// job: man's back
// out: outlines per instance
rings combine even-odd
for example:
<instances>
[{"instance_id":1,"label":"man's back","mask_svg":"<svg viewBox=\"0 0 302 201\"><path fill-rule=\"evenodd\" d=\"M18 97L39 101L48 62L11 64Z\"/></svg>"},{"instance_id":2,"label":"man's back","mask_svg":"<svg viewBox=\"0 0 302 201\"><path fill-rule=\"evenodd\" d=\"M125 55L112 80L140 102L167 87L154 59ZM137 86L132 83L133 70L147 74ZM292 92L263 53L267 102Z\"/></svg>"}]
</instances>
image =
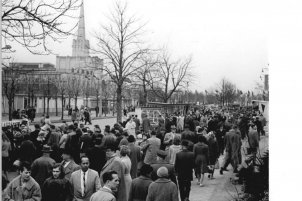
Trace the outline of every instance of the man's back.
<instances>
[{"instance_id":1,"label":"man's back","mask_svg":"<svg viewBox=\"0 0 302 201\"><path fill-rule=\"evenodd\" d=\"M184 150L176 154L175 164L174 167L179 179L193 180L192 171L194 167L194 153L187 150Z\"/></svg>"},{"instance_id":2,"label":"man's back","mask_svg":"<svg viewBox=\"0 0 302 201\"><path fill-rule=\"evenodd\" d=\"M43 156L34 161L32 165L31 175L37 182L40 186L43 186L43 184L46 179L51 176L51 172L52 168L55 163L55 162L52 158Z\"/></svg>"},{"instance_id":3,"label":"man's back","mask_svg":"<svg viewBox=\"0 0 302 201\"><path fill-rule=\"evenodd\" d=\"M128 145L130 149L130 155L129 157L131 161L131 169L130 173L132 178L133 179L137 177L137 167L138 163L141 159L141 154L140 147L132 143L131 143Z\"/></svg>"},{"instance_id":4,"label":"man's back","mask_svg":"<svg viewBox=\"0 0 302 201\"><path fill-rule=\"evenodd\" d=\"M176 179L174 166L173 165L168 163L169 162L156 162L158 163L151 164L151 166L153 169L152 176L152 180L154 180L158 179L157 172L157 170L161 167L166 167L168 170L169 178L175 183L176 183Z\"/></svg>"},{"instance_id":5,"label":"man's back","mask_svg":"<svg viewBox=\"0 0 302 201\"><path fill-rule=\"evenodd\" d=\"M255 130L253 130L248 133L249 137L248 140L249 138L249 142L250 148L257 148L259 147L259 143L258 132Z\"/></svg>"},{"instance_id":6,"label":"man's back","mask_svg":"<svg viewBox=\"0 0 302 201\"><path fill-rule=\"evenodd\" d=\"M136 200L146 200L147 195L148 193L148 189L152 181L150 178L144 176L140 176L140 177L133 179L130 189L129 197L129 201Z\"/></svg>"},{"instance_id":7,"label":"man's back","mask_svg":"<svg viewBox=\"0 0 302 201\"><path fill-rule=\"evenodd\" d=\"M147 201L178 201L178 192L176 184L169 180L164 178L160 178L154 182L151 183L148 190Z\"/></svg>"}]
</instances>

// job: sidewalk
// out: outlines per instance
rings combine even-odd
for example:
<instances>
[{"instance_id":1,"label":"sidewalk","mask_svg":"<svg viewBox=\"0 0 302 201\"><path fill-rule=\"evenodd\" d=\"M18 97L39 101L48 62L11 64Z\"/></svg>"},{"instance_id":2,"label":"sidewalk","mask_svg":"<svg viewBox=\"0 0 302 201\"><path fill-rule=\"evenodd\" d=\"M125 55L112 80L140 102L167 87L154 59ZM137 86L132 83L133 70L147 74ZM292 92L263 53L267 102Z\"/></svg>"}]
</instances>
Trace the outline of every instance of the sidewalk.
<instances>
[{"instance_id":1,"label":"sidewalk","mask_svg":"<svg viewBox=\"0 0 302 201\"><path fill-rule=\"evenodd\" d=\"M242 185L232 183L232 179L234 178L233 170L230 164L228 168L229 171L224 171L223 175L220 175L219 170L215 169L214 178L216 179L210 180L206 177L204 181L205 187L200 187L196 184L197 180L195 178L192 182L190 197L190 201L225 201L229 200L229 201L238 199L239 196L242 195ZM268 135L264 136L261 136L260 141L260 153L261 155L268 150ZM224 159L224 155L219 157L219 161L220 165L222 164Z\"/></svg>"},{"instance_id":2,"label":"sidewalk","mask_svg":"<svg viewBox=\"0 0 302 201\"><path fill-rule=\"evenodd\" d=\"M50 116L50 119L52 123L63 123L61 122L64 120L67 122L72 122L71 120L71 116L68 116L66 111L64 113L63 120L62 120L61 119L61 114L60 114L57 116L54 115ZM92 115L91 120L103 119L116 118L116 114L115 116L112 116L112 114L107 114L105 117L104 115L102 116L95 117L95 113L93 113L93 117ZM34 125L35 124L40 123L41 117L42 119L42 114L38 114L35 118L33 122L30 122L30 125ZM6 116L2 116L2 122L4 122L8 121L8 115L4 115ZM19 121L22 119L13 119L13 121Z\"/></svg>"}]
</instances>

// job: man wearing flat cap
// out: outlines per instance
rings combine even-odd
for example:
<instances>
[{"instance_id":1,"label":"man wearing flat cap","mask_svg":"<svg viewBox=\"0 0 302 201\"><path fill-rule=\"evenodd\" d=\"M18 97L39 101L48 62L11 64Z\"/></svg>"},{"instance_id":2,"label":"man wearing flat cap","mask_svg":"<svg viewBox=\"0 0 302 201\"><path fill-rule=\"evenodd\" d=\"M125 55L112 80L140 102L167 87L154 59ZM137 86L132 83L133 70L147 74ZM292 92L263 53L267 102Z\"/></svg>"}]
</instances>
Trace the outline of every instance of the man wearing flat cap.
<instances>
[{"instance_id":1,"label":"man wearing flat cap","mask_svg":"<svg viewBox=\"0 0 302 201\"><path fill-rule=\"evenodd\" d=\"M43 186L44 181L49 177L52 176L51 171L52 173L52 168L55 163L55 161L51 158L50 157L51 147L47 145L44 145L42 149L43 155L35 160L32 165L31 168L31 175L40 186Z\"/></svg>"},{"instance_id":2,"label":"man wearing flat cap","mask_svg":"<svg viewBox=\"0 0 302 201\"><path fill-rule=\"evenodd\" d=\"M177 201L179 200L178 196L178 192L176 184L169 179L168 180L169 175L168 170L166 167L160 167L157 171L157 175L159 178L155 181L151 183L148 189L148 194L146 200L149 201Z\"/></svg>"}]
</instances>

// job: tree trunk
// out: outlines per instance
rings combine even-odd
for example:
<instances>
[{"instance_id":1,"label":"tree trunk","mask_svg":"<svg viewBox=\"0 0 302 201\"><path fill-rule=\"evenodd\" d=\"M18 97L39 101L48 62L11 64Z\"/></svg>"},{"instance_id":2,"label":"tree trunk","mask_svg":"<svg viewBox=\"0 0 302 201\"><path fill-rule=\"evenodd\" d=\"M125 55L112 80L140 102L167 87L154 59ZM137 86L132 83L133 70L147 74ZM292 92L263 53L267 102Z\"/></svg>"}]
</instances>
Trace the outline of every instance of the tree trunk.
<instances>
[{"instance_id":1,"label":"tree trunk","mask_svg":"<svg viewBox=\"0 0 302 201\"><path fill-rule=\"evenodd\" d=\"M47 101L47 115L49 115L49 104L50 98L48 96Z\"/></svg>"},{"instance_id":2,"label":"tree trunk","mask_svg":"<svg viewBox=\"0 0 302 201\"><path fill-rule=\"evenodd\" d=\"M98 92L97 95L96 100L97 98L96 103L97 101L96 105L97 103L97 109L98 107L100 112L99 103L99 101ZM96 117L98 117L98 115L99 111L98 114L96 111ZM101 109L102 109L102 108L101 107Z\"/></svg>"},{"instance_id":3,"label":"tree trunk","mask_svg":"<svg viewBox=\"0 0 302 201\"><path fill-rule=\"evenodd\" d=\"M34 107L34 94L32 89L31 94L31 99L32 107Z\"/></svg>"},{"instance_id":4,"label":"tree trunk","mask_svg":"<svg viewBox=\"0 0 302 201\"><path fill-rule=\"evenodd\" d=\"M46 98L44 94L43 99L43 112L45 115L46 106L45 108L46 103L45 102L45 98Z\"/></svg>"},{"instance_id":5,"label":"tree trunk","mask_svg":"<svg viewBox=\"0 0 302 201\"><path fill-rule=\"evenodd\" d=\"M9 117L9 121L12 121L12 111L13 101L8 99L8 103L9 109L8 107L9 111L8 109Z\"/></svg>"},{"instance_id":6,"label":"tree trunk","mask_svg":"<svg viewBox=\"0 0 302 201\"><path fill-rule=\"evenodd\" d=\"M55 98L56 112L56 116L58 116L58 112L57 101L57 96L56 94Z\"/></svg>"},{"instance_id":7,"label":"tree trunk","mask_svg":"<svg viewBox=\"0 0 302 201\"><path fill-rule=\"evenodd\" d=\"M77 98L79 97L75 96L75 107L77 107Z\"/></svg>"},{"instance_id":8,"label":"tree trunk","mask_svg":"<svg viewBox=\"0 0 302 201\"><path fill-rule=\"evenodd\" d=\"M28 89L28 98L27 107L28 109L31 105L30 96L30 89Z\"/></svg>"},{"instance_id":9,"label":"tree trunk","mask_svg":"<svg viewBox=\"0 0 302 201\"><path fill-rule=\"evenodd\" d=\"M116 98L117 102L117 106L116 104L117 112L117 122L121 122L122 120L122 86L117 86L117 100Z\"/></svg>"},{"instance_id":10,"label":"tree trunk","mask_svg":"<svg viewBox=\"0 0 302 201\"><path fill-rule=\"evenodd\" d=\"M62 108L61 120L65 119L64 118L64 108L63 104L64 100L64 95L62 92L61 96Z\"/></svg>"},{"instance_id":11,"label":"tree trunk","mask_svg":"<svg viewBox=\"0 0 302 201\"><path fill-rule=\"evenodd\" d=\"M69 95L69 97L68 104L70 108L71 106L71 97Z\"/></svg>"}]
</instances>

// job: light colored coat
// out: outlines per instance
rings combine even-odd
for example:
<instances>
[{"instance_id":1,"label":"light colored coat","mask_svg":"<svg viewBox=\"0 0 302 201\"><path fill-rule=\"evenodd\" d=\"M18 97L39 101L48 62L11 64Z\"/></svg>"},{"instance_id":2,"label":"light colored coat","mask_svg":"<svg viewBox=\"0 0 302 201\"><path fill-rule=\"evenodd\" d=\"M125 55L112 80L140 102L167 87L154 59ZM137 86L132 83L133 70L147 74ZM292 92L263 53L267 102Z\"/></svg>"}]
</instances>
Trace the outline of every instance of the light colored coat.
<instances>
[{"instance_id":1,"label":"light colored coat","mask_svg":"<svg viewBox=\"0 0 302 201\"><path fill-rule=\"evenodd\" d=\"M146 143L148 144L144 145L147 147L146 154L144 159L144 163L147 164L151 164L156 163L157 157L157 151L160 149L161 141L159 138L155 137L150 137L152 138L147 139ZM143 150L145 148L144 146Z\"/></svg>"},{"instance_id":2,"label":"light colored coat","mask_svg":"<svg viewBox=\"0 0 302 201\"><path fill-rule=\"evenodd\" d=\"M88 169L87 172L87 176L86 187L84 196L82 196L81 185L81 170L78 170L72 173L71 175L70 182L72 187L72 191L74 196L73 201L89 201L92 194L98 191L101 187L100 183L100 179L97 172L91 169Z\"/></svg>"},{"instance_id":3,"label":"light colored coat","mask_svg":"<svg viewBox=\"0 0 302 201\"><path fill-rule=\"evenodd\" d=\"M4 191L3 196L3 201L8 201L12 200L19 201L23 200L34 201L40 201L42 196L41 194L41 190L39 185L31 176L29 180L23 188L21 186L21 176L18 176L9 183L7 187Z\"/></svg>"},{"instance_id":4,"label":"light colored coat","mask_svg":"<svg viewBox=\"0 0 302 201\"><path fill-rule=\"evenodd\" d=\"M110 190L105 188L100 188L100 190L95 193L91 196L90 201L116 201L116 199Z\"/></svg>"},{"instance_id":5,"label":"light colored coat","mask_svg":"<svg viewBox=\"0 0 302 201\"><path fill-rule=\"evenodd\" d=\"M69 180L70 180L71 174L75 171L80 169L80 166L77 164L72 160L71 160L69 164L68 164L66 168L63 167L64 172L65 174L65 178ZM60 163L63 164L63 163L64 162Z\"/></svg>"},{"instance_id":6,"label":"light colored coat","mask_svg":"<svg viewBox=\"0 0 302 201\"><path fill-rule=\"evenodd\" d=\"M116 197L117 201L126 201L126 188L125 177L124 172L125 174L125 168L123 164L122 163L120 158L116 156L111 157L113 158L108 159L106 163L102 169L100 174L100 178L102 178L102 175L110 170L112 170L116 171L120 180L118 191L118 192L116 195ZM101 181L102 186L104 185L103 181Z\"/></svg>"}]
</instances>

